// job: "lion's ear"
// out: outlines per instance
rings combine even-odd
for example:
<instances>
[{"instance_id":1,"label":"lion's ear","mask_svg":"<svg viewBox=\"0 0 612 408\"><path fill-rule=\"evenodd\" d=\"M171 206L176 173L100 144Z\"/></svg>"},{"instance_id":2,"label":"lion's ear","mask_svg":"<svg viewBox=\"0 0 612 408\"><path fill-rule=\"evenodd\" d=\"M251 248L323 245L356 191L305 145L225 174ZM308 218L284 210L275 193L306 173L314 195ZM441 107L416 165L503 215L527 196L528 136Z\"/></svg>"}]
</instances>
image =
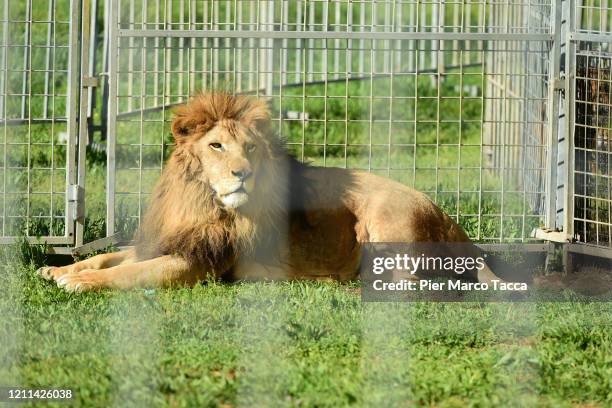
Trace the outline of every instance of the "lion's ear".
<instances>
[{"instance_id":1,"label":"lion's ear","mask_svg":"<svg viewBox=\"0 0 612 408\"><path fill-rule=\"evenodd\" d=\"M260 99L251 102L251 106L247 113L243 118L242 121L247 127L255 128L259 131L263 133L267 133L269 131L271 123L271 114L268 102Z\"/></svg>"},{"instance_id":2,"label":"lion's ear","mask_svg":"<svg viewBox=\"0 0 612 408\"><path fill-rule=\"evenodd\" d=\"M172 136L174 136L174 141L178 144L184 143L187 139L193 132L198 124L198 122L192 118L190 118L179 113L177 114L172 122Z\"/></svg>"}]
</instances>

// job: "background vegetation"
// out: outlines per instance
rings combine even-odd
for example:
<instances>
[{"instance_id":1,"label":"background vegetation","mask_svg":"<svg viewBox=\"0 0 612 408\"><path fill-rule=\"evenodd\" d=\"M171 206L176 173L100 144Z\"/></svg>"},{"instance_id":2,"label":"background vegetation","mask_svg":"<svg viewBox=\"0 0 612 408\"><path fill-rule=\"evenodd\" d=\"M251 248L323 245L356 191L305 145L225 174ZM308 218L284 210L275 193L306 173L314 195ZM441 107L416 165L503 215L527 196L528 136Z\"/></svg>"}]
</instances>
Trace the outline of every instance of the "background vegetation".
<instances>
[{"instance_id":1,"label":"background vegetation","mask_svg":"<svg viewBox=\"0 0 612 408\"><path fill-rule=\"evenodd\" d=\"M530 236L531 231L541 223L542 194L519 181L524 167L538 178L538 163L522 163L504 167L491 163L484 113L487 76L480 51L467 52L463 48L478 49L479 43L455 44L452 40L439 44L446 50L440 57L448 64L461 64L438 73L414 72L405 67L421 57L431 66L433 42L403 42L394 57L403 58L402 67L391 74L367 76L367 72L383 72L389 55L381 51L397 44L371 41L350 44L354 51L349 56L347 40L304 43L275 41L273 55L275 70L285 57L289 78L311 65L315 68L306 82L273 88L271 102L280 136L287 140L290 151L298 157L315 165L337 166L366 169L397 180L429 194L476 239L485 242L520 241ZM0 145L0 165L6 160L4 235L17 236L25 229L29 236L63 235L66 181L66 96L68 92L69 0L55 1L52 16L57 23L48 25L48 7L33 7L31 24L27 24L27 2L10 3L7 45L11 69L5 71L7 119L25 118L23 125L6 127L0 136L6 143ZM148 196L173 146L169 129L171 112L167 110L140 113L139 109L182 101L192 89L208 88L213 83L244 89L252 78L253 45L240 43L247 51L238 55L232 51L239 43L225 39L214 42L123 38L120 43L117 109L122 114L116 127L117 157L115 208L117 215L115 228L129 239L146 207ZM86 185L86 242L104 235L106 209L104 140L95 132L96 148L88 147ZM124 27L129 17L138 25L156 20L156 2L121 1L121 20ZM381 3L372 8L365 3L353 7L353 21L360 21L360 6L365 8L365 22L383 24L387 10ZM181 12L180 1L167 6L178 29L188 13ZM219 6L217 20L224 21L236 11L230 3L229 8ZM205 2L195 2L196 21L205 22ZM348 69L348 60L352 61L352 79L345 81L331 80ZM98 89L94 123L100 124L102 88ZM473 4L468 18L475 22L482 11L481 5ZM323 1L314 5L315 21L322 21ZM449 26L459 9L452 7L444 16ZM217 59L218 72L213 72L203 64ZM102 49L98 49L97 72L102 72ZM294 2L288 2L290 16L297 14ZM427 4L424 12L429 20L434 6ZM244 2L242 11L247 14L254 3ZM340 5L340 16L347 16L347 3ZM301 115L302 119L288 119L288 112ZM272 79L278 85L281 73L275 72ZM313 48L313 53L300 51L303 45ZM98 20L101 35L103 13L101 9ZM508 145L503 152L522 149ZM29 52L23 45L29 41L33 45ZM302 55L302 69L295 61ZM53 71L49 77L46 71L49 63ZM28 65L33 73L23 73ZM334 15L335 5L329 11Z\"/></svg>"}]
</instances>

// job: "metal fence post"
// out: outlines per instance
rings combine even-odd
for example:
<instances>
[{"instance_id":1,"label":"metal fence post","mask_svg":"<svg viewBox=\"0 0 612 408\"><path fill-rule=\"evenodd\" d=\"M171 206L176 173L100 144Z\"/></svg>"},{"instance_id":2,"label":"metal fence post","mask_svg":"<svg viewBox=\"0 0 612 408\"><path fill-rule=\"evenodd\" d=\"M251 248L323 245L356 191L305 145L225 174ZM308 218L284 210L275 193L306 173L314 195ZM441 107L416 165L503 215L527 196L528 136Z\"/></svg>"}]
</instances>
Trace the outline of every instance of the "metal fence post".
<instances>
[{"instance_id":1,"label":"metal fence post","mask_svg":"<svg viewBox=\"0 0 612 408\"><path fill-rule=\"evenodd\" d=\"M556 199L557 184L558 148L559 106L561 96L561 79L560 75L561 53L561 30L562 12L563 0L553 0L553 18L551 21L551 26L554 36L550 53L549 60L548 96L549 102L547 115L549 121L546 145L547 143L546 186L545 190L546 194L545 224L547 228L556 229L556 212L557 208Z\"/></svg>"},{"instance_id":2,"label":"metal fence post","mask_svg":"<svg viewBox=\"0 0 612 408\"><path fill-rule=\"evenodd\" d=\"M565 131L566 145L566 155L565 160L566 174L565 187L564 220L563 227L565 234L569 237L573 237L574 233L574 227L573 223L574 213L574 139L575 108L574 106L575 100L575 90L574 88L576 60L575 55L575 42L571 37L575 30L575 0L567 0L564 2L569 9L566 14L568 21L568 36L566 39L566 45L565 66L566 70L565 83L565 105L566 127Z\"/></svg>"},{"instance_id":3,"label":"metal fence post","mask_svg":"<svg viewBox=\"0 0 612 408\"><path fill-rule=\"evenodd\" d=\"M78 148L77 173L75 213L76 230L75 231L75 247L83 246L85 207L85 198L84 194L85 188L86 156L86 147L89 141L90 126L89 128L90 97L96 85L95 79L91 75L91 58L90 51L91 23L92 5L91 0L82 0L81 21L81 58L80 85L79 127Z\"/></svg>"},{"instance_id":4,"label":"metal fence post","mask_svg":"<svg viewBox=\"0 0 612 408\"><path fill-rule=\"evenodd\" d=\"M107 138L106 142L107 146L107 177L106 202L107 206L106 227L106 235L109 237L114 235L115 229L115 154L116 132L117 98L117 67L119 53L118 22L118 14L119 0L112 0L106 4L110 7L108 15L110 20L107 23L109 27L108 32L108 64L109 68L108 83L108 99Z\"/></svg>"},{"instance_id":5,"label":"metal fence post","mask_svg":"<svg viewBox=\"0 0 612 408\"><path fill-rule=\"evenodd\" d=\"M80 0L72 0L70 4L70 30L69 67L66 111L68 135L66 169L66 186L67 190L66 197L66 236L70 238L74 241L75 235L75 223L79 194L78 189L72 187L77 185L77 157L78 117L77 111L78 107L79 91L79 51L78 46L79 42L80 14Z\"/></svg>"}]
</instances>

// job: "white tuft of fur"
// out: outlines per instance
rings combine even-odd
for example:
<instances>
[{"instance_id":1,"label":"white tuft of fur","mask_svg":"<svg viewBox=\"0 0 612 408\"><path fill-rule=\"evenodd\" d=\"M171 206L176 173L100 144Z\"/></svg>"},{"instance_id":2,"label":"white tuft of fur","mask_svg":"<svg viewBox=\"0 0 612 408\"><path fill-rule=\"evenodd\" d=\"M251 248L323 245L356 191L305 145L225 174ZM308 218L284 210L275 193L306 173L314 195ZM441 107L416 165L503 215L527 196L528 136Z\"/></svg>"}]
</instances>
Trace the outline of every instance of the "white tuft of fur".
<instances>
[{"instance_id":1,"label":"white tuft of fur","mask_svg":"<svg viewBox=\"0 0 612 408\"><path fill-rule=\"evenodd\" d=\"M233 192L235 193L228 194L220 197L223 204L228 208L237 208L245 204L248 200L248 194L244 192Z\"/></svg>"}]
</instances>

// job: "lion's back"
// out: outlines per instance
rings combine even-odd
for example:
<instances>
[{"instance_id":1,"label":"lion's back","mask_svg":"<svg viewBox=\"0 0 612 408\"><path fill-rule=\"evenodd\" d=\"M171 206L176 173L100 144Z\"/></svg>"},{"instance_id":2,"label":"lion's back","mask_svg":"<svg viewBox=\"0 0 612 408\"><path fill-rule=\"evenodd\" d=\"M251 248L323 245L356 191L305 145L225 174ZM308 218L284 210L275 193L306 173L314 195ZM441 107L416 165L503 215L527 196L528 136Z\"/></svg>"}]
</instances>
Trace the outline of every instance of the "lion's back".
<instances>
[{"instance_id":1,"label":"lion's back","mask_svg":"<svg viewBox=\"0 0 612 408\"><path fill-rule=\"evenodd\" d=\"M328 208L347 208L355 217L355 231L360 242L416 242L430 241L465 242L470 240L461 227L438 207L427 195L396 181L363 171L334 168L324 168L312 167L307 172L306 178L312 183L311 190L316 198L314 207L321 206Z\"/></svg>"}]
</instances>

